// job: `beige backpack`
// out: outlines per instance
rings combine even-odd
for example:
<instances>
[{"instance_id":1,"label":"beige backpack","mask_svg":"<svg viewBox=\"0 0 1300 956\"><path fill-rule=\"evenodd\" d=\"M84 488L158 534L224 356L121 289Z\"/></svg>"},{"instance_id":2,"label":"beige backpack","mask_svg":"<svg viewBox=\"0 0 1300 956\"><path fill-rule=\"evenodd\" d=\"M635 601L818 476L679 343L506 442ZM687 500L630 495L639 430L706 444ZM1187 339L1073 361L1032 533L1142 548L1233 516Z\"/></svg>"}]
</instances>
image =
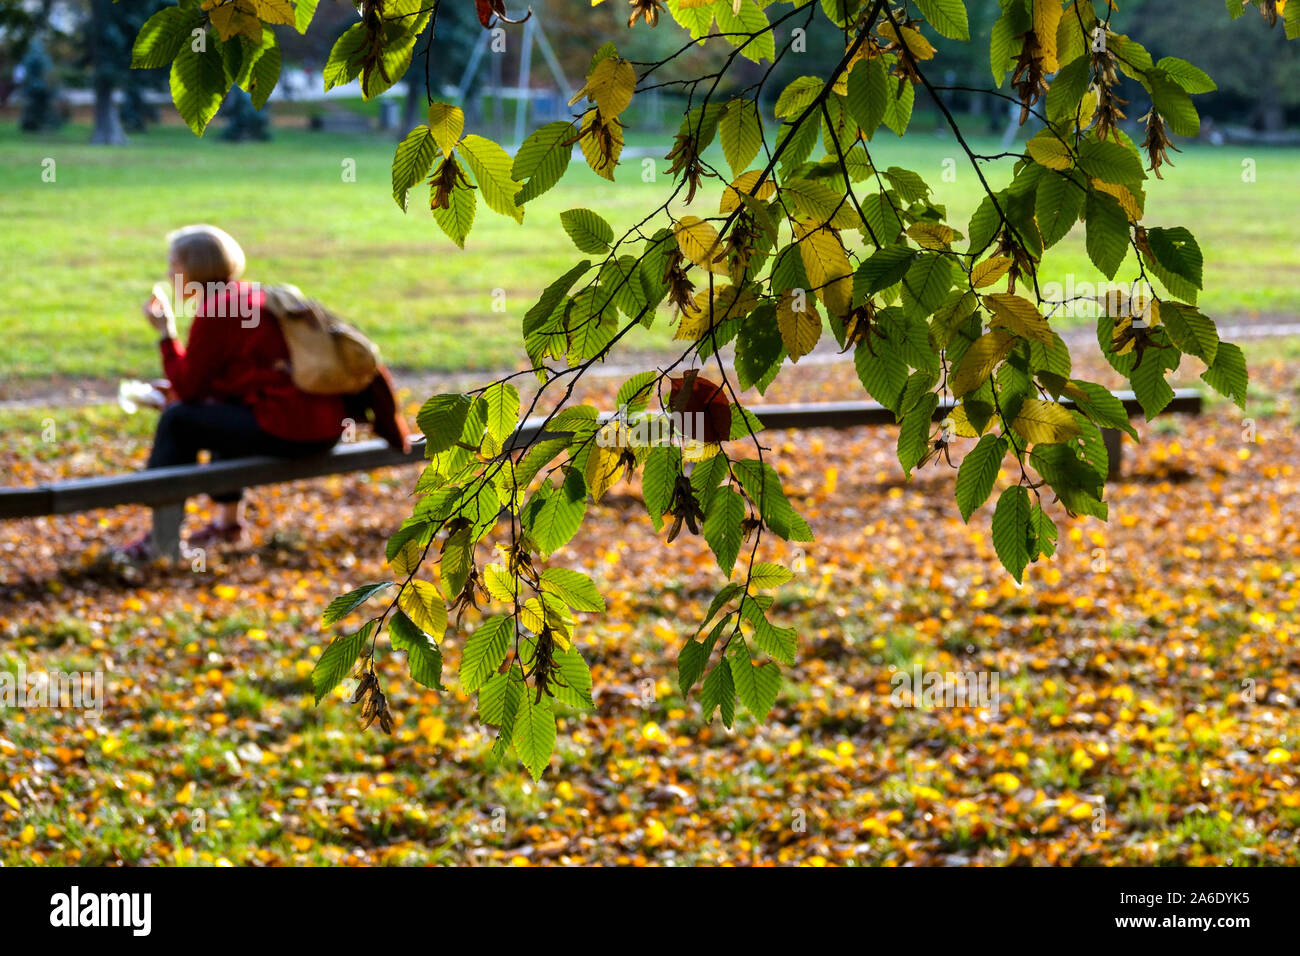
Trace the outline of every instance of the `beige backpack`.
<instances>
[{"instance_id":1,"label":"beige backpack","mask_svg":"<svg viewBox=\"0 0 1300 956\"><path fill-rule=\"evenodd\" d=\"M378 348L360 332L331 313L317 301L308 299L294 285L264 286L265 307L275 318L285 338L290 356L290 376L295 386L305 393L321 395L353 394L368 388L380 368Z\"/></svg>"}]
</instances>

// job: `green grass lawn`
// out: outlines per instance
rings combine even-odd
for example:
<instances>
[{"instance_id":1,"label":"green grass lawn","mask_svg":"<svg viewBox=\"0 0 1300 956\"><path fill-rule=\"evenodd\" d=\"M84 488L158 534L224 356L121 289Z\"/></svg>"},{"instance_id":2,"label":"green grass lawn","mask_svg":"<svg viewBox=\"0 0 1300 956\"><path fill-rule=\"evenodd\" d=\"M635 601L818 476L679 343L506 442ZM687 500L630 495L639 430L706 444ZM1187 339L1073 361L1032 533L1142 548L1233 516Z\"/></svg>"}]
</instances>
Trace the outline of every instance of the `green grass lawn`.
<instances>
[{"instance_id":1,"label":"green grass lawn","mask_svg":"<svg viewBox=\"0 0 1300 956\"><path fill-rule=\"evenodd\" d=\"M155 372L154 342L138 307L164 266L163 234L186 222L211 221L236 234L249 253L251 279L297 284L370 332L396 368L426 370L491 369L514 366L521 354L518 324L542 287L581 257L560 228L559 212L574 206L594 207L619 229L659 202L670 187L660 160L658 182L644 183L640 159L625 159L617 186L575 164L561 185L529 206L523 227L485 210L481 202L467 250L459 251L441 234L415 195L411 215L401 215L389 197L393 141L383 135L357 136L280 129L271 144L228 144L214 138L200 141L181 128L156 129L118 150L86 146L86 129L71 126L55 136L27 137L8 127L0 130L0 219L5 235L0 260L7 286L0 308L6 343L0 357L0 380L143 375ZM1164 182L1150 184L1148 212L1152 224L1187 225L1198 236L1206 256L1203 309L1220 320L1257 314L1292 315L1300 299L1295 283L1300 251L1291 229L1300 177L1300 150L1188 146ZM978 182L949 138L924 132L905 144L885 132L872 147L877 164L915 168L932 184L955 224L964 225L980 194ZM1056 276L1092 281L1101 278L1085 255L1081 231L1052 251L1046 266ZM667 334L659 329L626 340L633 347L662 345ZM56 161L57 182L42 182L42 162ZM1242 182L1243 159L1256 161L1256 182ZM955 182L943 182L944 160L957 159ZM342 173L347 160L355 160L356 182L345 182ZM998 152L995 142L975 140L976 150ZM1007 178L1005 165L989 173L996 185ZM504 311L494 311L494 292L504 290ZM643 132L635 143L659 143ZM700 201L716 201L716 188Z\"/></svg>"}]
</instances>

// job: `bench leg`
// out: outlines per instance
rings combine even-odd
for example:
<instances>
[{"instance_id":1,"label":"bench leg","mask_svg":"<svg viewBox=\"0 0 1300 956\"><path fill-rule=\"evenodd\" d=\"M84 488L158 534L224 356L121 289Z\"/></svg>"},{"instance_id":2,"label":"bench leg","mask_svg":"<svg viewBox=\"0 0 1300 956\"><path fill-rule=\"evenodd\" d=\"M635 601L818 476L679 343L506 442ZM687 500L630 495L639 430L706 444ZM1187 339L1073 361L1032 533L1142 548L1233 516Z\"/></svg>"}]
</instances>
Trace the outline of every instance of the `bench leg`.
<instances>
[{"instance_id":1,"label":"bench leg","mask_svg":"<svg viewBox=\"0 0 1300 956\"><path fill-rule=\"evenodd\" d=\"M155 507L152 512L152 547L156 556L167 558L174 561L180 559L181 549L181 541L180 532L185 510L185 502L181 502Z\"/></svg>"},{"instance_id":2,"label":"bench leg","mask_svg":"<svg viewBox=\"0 0 1300 956\"><path fill-rule=\"evenodd\" d=\"M1102 428L1101 432L1108 457L1108 478L1113 479L1119 478L1122 474L1123 434L1120 430L1111 428Z\"/></svg>"}]
</instances>

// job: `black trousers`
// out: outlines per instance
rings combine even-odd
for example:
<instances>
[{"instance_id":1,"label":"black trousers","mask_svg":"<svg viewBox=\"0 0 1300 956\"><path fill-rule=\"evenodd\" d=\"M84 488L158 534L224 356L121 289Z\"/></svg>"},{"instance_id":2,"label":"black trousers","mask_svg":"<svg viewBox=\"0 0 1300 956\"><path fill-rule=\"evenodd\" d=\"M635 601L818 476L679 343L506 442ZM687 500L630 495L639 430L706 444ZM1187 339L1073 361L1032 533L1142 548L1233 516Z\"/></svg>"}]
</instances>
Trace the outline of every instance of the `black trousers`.
<instances>
[{"instance_id":1,"label":"black trousers","mask_svg":"<svg viewBox=\"0 0 1300 956\"><path fill-rule=\"evenodd\" d=\"M297 442L275 437L259 427L252 409L241 405L213 402L181 402L170 406L161 413L147 469L195 463L201 450L209 451L213 460L228 459L258 455L291 458L323 453L332 447L338 439L321 442ZM231 504L240 500L242 491L211 495L213 501Z\"/></svg>"}]
</instances>

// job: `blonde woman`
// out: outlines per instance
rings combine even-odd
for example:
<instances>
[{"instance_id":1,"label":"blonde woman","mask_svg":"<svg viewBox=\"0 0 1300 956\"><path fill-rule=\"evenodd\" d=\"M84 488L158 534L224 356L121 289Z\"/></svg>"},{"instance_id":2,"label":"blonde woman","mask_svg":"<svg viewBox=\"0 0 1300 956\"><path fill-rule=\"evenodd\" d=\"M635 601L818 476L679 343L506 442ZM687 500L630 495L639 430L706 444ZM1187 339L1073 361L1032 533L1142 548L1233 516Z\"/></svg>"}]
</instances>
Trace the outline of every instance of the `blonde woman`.
<instances>
[{"instance_id":1,"label":"blonde woman","mask_svg":"<svg viewBox=\"0 0 1300 956\"><path fill-rule=\"evenodd\" d=\"M185 345L178 340L175 316L166 296L153 295L144 306L145 317L159 334L162 366L176 400L162 411L147 468L195 463L200 450L208 450L214 460L259 455L295 457L325 452L339 440L347 417L343 397L302 393L292 382L289 371L289 351L278 324L270 314L262 315L263 294L256 284L242 281L246 255L228 233L208 224L185 227L168 235L170 281L178 291L177 301L193 302L196 308ZM192 548L242 540L245 532L241 493L213 496L217 517L187 540ZM148 535L118 552L129 560L147 560L153 558Z\"/></svg>"}]
</instances>

